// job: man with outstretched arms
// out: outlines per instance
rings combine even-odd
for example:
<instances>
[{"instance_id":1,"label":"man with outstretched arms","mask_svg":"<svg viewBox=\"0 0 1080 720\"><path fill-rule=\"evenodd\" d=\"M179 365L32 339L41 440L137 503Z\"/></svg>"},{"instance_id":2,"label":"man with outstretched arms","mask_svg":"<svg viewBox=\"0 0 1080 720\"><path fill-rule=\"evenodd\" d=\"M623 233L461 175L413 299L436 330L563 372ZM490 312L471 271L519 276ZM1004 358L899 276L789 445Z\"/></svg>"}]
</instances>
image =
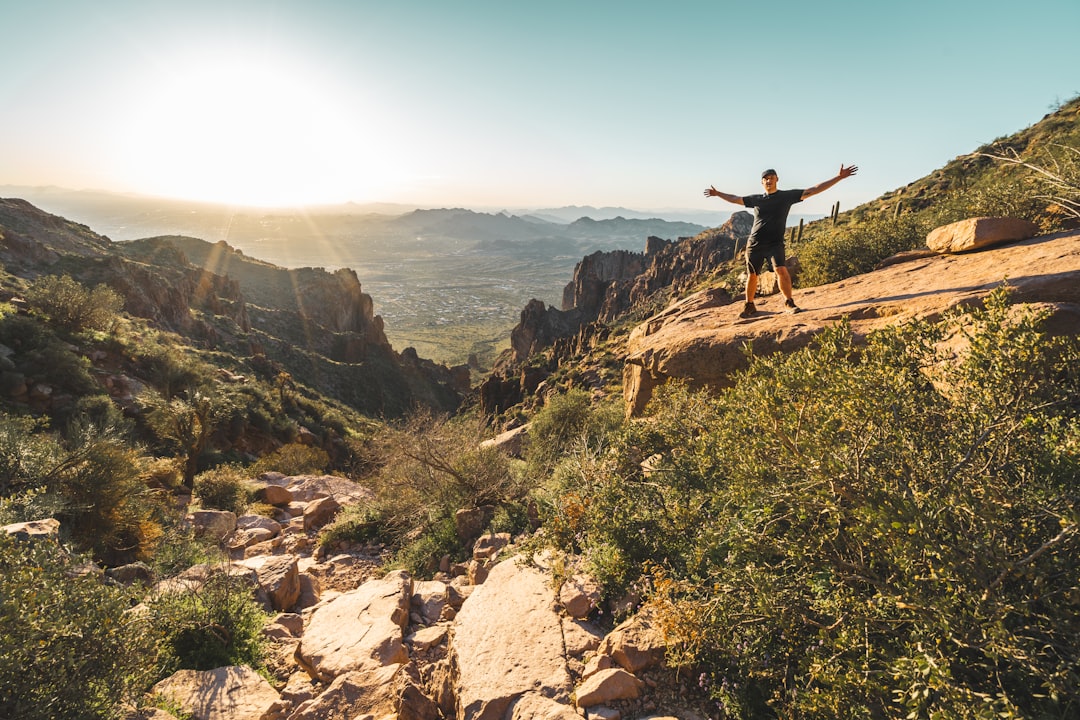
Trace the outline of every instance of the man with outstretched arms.
<instances>
[{"instance_id":1,"label":"man with outstretched arms","mask_svg":"<svg viewBox=\"0 0 1080 720\"><path fill-rule=\"evenodd\" d=\"M711 186L703 192L708 197L717 197L732 203L754 209L754 221L746 250L746 259L748 275L745 294L745 305L740 317L750 317L756 313L754 302L759 275L767 259L771 261L788 312L799 312L793 299L791 279L786 267L784 242L787 218L792 205L828 189L841 180L856 174L858 167L841 165L837 175L812 187L805 189L781 190L777 189L778 175L774 169L766 169L760 177L765 193L747 196L738 196L722 192Z\"/></svg>"}]
</instances>

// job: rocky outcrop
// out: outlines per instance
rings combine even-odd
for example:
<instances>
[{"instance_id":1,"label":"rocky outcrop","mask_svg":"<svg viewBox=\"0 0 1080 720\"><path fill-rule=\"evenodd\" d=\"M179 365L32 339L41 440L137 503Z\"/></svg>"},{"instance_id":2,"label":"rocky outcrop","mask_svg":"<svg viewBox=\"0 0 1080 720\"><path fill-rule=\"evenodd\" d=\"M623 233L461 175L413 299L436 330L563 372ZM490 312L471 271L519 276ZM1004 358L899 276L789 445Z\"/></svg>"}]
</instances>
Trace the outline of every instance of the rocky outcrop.
<instances>
[{"instance_id":1,"label":"rocky outcrop","mask_svg":"<svg viewBox=\"0 0 1080 720\"><path fill-rule=\"evenodd\" d=\"M229 666L206 671L182 670L156 684L153 690L154 694L181 707L195 720L273 720L282 717L277 706L280 699L278 692L261 676L254 670L245 666Z\"/></svg>"},{"instance_id":2,"label":"rocky outcrop","mask_svg":"<svg viewBox=\"0 0 1080 720\"><path fill-rule=\"evenodd\" d=\"M624 397L628 414L641 414L657 385L678 378L697 388L728 386L733 373L748 363L743 347L749 346L755 355L794 351L809 344L818 333L846 317L857 337L876 329L916 318L932 318L957 305L978 302L1007 279L1017 302L1045 304L1058 318L1049 322L1074 329L1080 324L1080 233L1072 232L1034 238L963 255L913 255L908 261L891 264L875 271L828 285L796 291L795 298L803 312L793 315L785 314L778 297L759 301L759 315L748 319L739 319L739 307L721 293L702 290L641 324L631 333L624 370Z\"/></svg>"},{"instance_id":3,"label":"rocky outcrop","mask_svg":"<svg viewBox=\"0 0 1080 720\"><path fill-rule=\"evenodd\" d=\"M481 407L489 415L499 414L533 394L548 375L563 359L582 354L606 339L610 332L609 323L631 311L647 306L663 291L679 292L733 257L752 227L752 215L737 211L719 228L708 230L694 237L672 241L653 236L648 237L644 254L626 251L597 252L587 256L576 266L573 279L564 290L561 310L533 298L522 311L519 322L511 331L511 350L500 359L491 376L477 388ZM539 352L547 354L547 360L542 366L524 361Z\"/></svg>"},{"instance_id":4,"label":"rocky outcrop","mask_svg":"<svg viewBox=\"0 0 1080 720\"><path fill-rule=\"evenodd\" d=\"M1035 237L1039 231L1038 225L1028 220L1004 217L978 217L968 219L937 228L927 235L927 245L930 250L940 253L952 253L972 251L1003 243Z\"/></svg>"},{"instance_id":5,"label":"rocky outcrop","mask_svg":"<svg viewBox=\"0 0 1080 720\"><path fill-rule=\"evenodd\" d=\"M511 560L496 564L483 585L473 592L456 618L452 647L457 667L458 720L500 720L511 715L512 707L524 697L534 694L567 705L573 688L563 651L562 620L555 607L548 576L536 568L520 565Z\"/></svg>"}]
</instances>

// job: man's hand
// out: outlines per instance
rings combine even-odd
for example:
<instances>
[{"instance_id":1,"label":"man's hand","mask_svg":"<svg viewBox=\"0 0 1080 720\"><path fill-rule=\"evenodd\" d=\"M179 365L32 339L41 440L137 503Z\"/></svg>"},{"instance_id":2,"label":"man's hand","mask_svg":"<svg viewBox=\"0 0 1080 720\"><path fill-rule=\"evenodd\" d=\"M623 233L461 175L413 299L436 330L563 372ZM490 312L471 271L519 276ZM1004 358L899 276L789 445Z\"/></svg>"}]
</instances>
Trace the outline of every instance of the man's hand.
<instances>
[{"instance_id":1,"label":"man's hand","mask_svg":"<svg viewBox=\"0 0 1080 720\"><path fill-rule=\"evenodd\" d=\"M711 186L703 192L706 197L717 197L729 202L739 205L744 205L741 196L734 195L717 190L714 186Z\"/></svg>"},{"instance_id":2,"label":"man's hand","mask_svg":"<svg viewBox=\"0 0 1080 720\"><path fill-rule=\"evenodd\" d=\"M857 173L858 167L853 165L845 167L842 163L838 176L839 179L844 179L853 175Z\"/></svg>"}]
</instances>

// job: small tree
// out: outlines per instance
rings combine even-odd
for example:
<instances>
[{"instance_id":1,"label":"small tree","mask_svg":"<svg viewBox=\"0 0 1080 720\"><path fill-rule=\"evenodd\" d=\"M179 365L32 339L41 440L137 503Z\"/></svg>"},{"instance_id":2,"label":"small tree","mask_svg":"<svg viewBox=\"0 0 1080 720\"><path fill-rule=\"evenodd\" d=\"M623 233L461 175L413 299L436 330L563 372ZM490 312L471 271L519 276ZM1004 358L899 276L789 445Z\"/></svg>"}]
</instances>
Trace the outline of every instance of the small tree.
<instances>
[{"instance_id":1,"label":"small tree","mask_svg":"<svg viewBox=\"0 0 1080 720\"><path fill-rule=\"evenodd\" d=\"M110 326L114 317L123 307L123 299L116 291L104 284L88 289L67 275L59 276L46 276L39 279L27 290L26 299L32 308L51 322L67 330L76 331L87 329L104 329Z\"/></svg>"}]
</instances>

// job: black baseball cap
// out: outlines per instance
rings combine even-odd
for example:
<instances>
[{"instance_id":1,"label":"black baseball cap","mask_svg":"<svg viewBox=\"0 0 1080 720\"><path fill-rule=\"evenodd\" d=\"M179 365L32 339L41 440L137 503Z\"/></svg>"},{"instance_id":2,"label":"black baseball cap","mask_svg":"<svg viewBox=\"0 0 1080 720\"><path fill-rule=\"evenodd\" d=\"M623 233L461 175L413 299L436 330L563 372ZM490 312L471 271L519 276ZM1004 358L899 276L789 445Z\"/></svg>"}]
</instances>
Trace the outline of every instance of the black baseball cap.
<instances>
[{"instance_id":1,"label":"black baseball cap","mask_svg":"<svg viewBox=\"0 0 1080 720\"><path fill-rule=\"evenodd\" d=\"M769 175L777 175L776 171L775 170L770 168L763 171L761 175L762 180L763 179Z\"/></svg>"}]
</instances>

